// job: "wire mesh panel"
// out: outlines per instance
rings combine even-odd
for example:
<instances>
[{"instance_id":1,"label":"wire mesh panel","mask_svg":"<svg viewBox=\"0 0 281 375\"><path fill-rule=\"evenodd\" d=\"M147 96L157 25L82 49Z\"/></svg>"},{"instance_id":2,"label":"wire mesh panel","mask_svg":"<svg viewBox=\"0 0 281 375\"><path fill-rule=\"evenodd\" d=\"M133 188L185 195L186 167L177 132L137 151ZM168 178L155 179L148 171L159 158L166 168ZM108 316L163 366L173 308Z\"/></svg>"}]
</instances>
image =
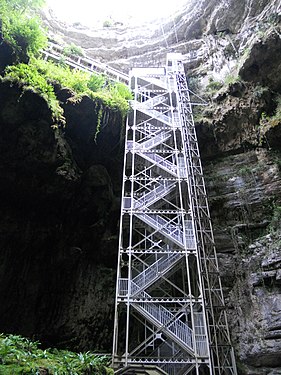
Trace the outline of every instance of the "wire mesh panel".
<instances>
[{"instance_id":1,"label":"wire mesh panel","mask_svg":"<svg viewBox=\"0 0 281 375\"><path fill-rule=\"evenodd\" d=\"M113 364L116 370L137 364L153 364L169 375L200 374L236 374L226 319L204 182L186 79L180 54L168 54L166 68L143 68L133 69L130 76L131 87L135 98L131 101L132 109L127 119L119 245L114 333Z\"/></svg>"}]
</instances>

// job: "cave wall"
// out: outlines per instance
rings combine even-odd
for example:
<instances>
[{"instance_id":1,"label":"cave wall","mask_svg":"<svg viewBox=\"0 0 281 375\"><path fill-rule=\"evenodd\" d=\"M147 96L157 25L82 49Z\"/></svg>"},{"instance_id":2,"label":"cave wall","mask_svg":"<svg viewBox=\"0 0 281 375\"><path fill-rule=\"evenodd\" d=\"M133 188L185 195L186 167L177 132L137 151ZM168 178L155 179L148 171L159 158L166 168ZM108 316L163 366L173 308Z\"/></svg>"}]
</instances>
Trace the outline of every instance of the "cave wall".
<instances>
[{"instance_id":1,"label":"cave wall","mask_svg":"<svg viewBox=\"0 0 281 375\"><path fill-rule=\"evenodd\" d=\"M0 86L0 135L1 180L0 189L2 198L0 272L0 331L19 333L42 340L45 344L84 350L111 351L115 275L122 165L123 126L121 116L104 108L101 131L95 141L98 105L85 96L79 103L71 101L71 93L64 89L57 92L65 111L66 126L56 128L47 105L42 98L17 86L2 82ZM281 372L280 352L281 302L280 291L281 241L279 208L281 204L281 176L280 121L271 126L265 119L265 115L272 115L276 108L276 100L281 92L279 2L274 0L266 1L229 1L221 2L201 0L192 9L188 7L174 16L177 35L169 20L163 25L170 51L183 52L187 74L198 79L203 95L206 85L206 77L223 78L234 67L242 79L224 85L221 90L207 94L208 106L195 113L198 138L204 167L231 333L236 352L240 374L257 375L277 375ZM59 25L57 21L49 19L49 26L63 39L80 45L92 56L127 71L131 66L164 64L167 47L161 29L157 23L145 29L128 30L112 29L83 32ZM196 56L191 60L192 51L196 51Z\"/></svg>"},{"instance_id":2,"label":"cave wall","mask_svg":"<svg viewBox=\"0 0 281 375\"><path fill-rule=\"evenodd\" d=\"M182 52L188 75L195 69L199 69L200 74L211 74L218 75L227 74L238 56L242 55L249 46L255 36L268 28L266 24L274 22L280 13L281 7L279 0L261 0L257 1L247 0L225 0L221 1L213 0L189 0L181 9L177 9L165 20L156 18L154 22L144 24L139 26L121 25L100 28L95 25L91 28L80 25L62 23L50 12L46 11L42 14L50 33L51 40L60 44L73 43L82 47L86 55L124 72L128 73L132 67L147 66L164 66L167 52Z\"/></svg>"},{"instance_id":3,"label":"cave wall","mask_svg":"<svg viewBox=\"0 0 281 375\"><path fill-rule=\"evenodd\" d=\"M57 94L63 102L66 120L66 127L55 127L51 114L45 101L36 94L9 83L0 83L1 181L1 212L0 293L1 297L0 312L0 331L17 333L42 339L45 345L67 346L81 350L97 349L109 351L111 340L117 240L117 222L119 215L119 207L122 149L120 145L122 118L120 114L104 109L102 121L102 130L95 139L98 105L85 96L79 103L73 104L66 100L71 95L63 90Z\"/></svg>"},{"instance_id":4,"label":"cave wall","mask_svg":"<svg viewBox=\"0 0 281 375\"><path fill-rule=\"evenodd\" d=\"M280 166L281 156L280 152L258 148L233 155L226 155L218 159L206 162L204 167L209 197L209 202L213 223L220 270L226 301L230 329L235 347L240 373L253 374L279 374L281 368L280 355L281 297L280 262L281 252L280 247L281 241L280 216L276 214L281 203L281 170Z\"/></svg>"}]
</instances>

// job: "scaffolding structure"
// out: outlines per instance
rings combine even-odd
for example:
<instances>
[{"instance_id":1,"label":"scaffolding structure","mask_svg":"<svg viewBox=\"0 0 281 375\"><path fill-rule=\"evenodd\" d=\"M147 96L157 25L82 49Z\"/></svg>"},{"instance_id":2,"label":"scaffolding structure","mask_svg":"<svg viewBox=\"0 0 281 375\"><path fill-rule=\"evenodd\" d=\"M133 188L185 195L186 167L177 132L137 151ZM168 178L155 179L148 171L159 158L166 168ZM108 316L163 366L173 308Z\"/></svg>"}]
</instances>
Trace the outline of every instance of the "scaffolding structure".
<instances>
[{"instance_id":1,"label":"scaffolding structure","mask_svg":"<svg viewBox=\"0 0 281 375\"><path fill-rule=\"evenodd\" d=\"M131 366L156 366L160 372L172 375L237 375L229 334L207 199L191 105L181 54L171 53L167 55L166 68L140 68L132 70L130 76L131 88L134 93L131 112L128 116L126 134L117 278L113 352L113 365L117 373Z\"/></svg>"}]
</instances>

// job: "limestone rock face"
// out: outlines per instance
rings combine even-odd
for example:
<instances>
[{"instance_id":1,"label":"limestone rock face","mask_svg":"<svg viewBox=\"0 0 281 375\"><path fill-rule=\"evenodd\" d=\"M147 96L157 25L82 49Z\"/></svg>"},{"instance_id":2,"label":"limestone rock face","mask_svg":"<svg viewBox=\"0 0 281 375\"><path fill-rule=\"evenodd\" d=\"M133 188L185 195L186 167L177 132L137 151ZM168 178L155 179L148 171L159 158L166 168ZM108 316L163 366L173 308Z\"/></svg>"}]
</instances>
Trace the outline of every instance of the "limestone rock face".
<instances>
[{"instance_id":1,"label":"limestone rock face","mask_svg":"<svg viewBox=\"0 0 281 375\"><path fill-rule=\"evenodd\" d=\"M237 352L237 359L242 374L277 374L280 369L280 274L281 270L280 258L281 254L280 243L281 236L280 225L281 190L280 153L259 149L233 155L225 156L219 159L206 162L204 169L209 196L209 201L213 222L221 275L227 303L230 329Z\"/></svg>"},{"instance_id":2,"label":"limestone rock face","mask_svg":"<svg viewBox=\"0 0 281 375\"><path fill-rule=\"evenodd\" d=\"M79 26L63 24L48 12L44 13L45 22L52 33L54 39L60 43L74 43L82 47L87 55L122 71L127 72L133 67L144 66L162 66L165 62L167 52L179 52L183 54L189 74L191 69L200 67L209 72L225 74L232 67L233 57L239 55L249 44L261 29L264 22L275 22L280 12L280 4L278 0L262 0L258 1L244 0L239 1L231 0L189 0L181 9L177 10L166 20L159 20L139 26L134 27L125 25L100 28L88 28ZM224 53L227 48L228 53Z\"/></svg>"},{"instance_id":3,"label":"limestone rock face","mask_svg":"<svg viewBox=\"0 0 281 375\"><path fill-rule=\"evenodd\" d=\"M281 39L279 33L274 30L272 33L266 34L262 38L257 40L252 47L249 53L249 55L246 59L239 72L242 79L257 83L263 86L267 86L274 91L280 91L281 87L281 68L280 64L281 54Z\"/></svg>"},{"instance_id":4,"label":"limestone rock face","mask_svg":"<svg viewBox=\"0 0 281 375\"><path fill-rule=\"evenodd\" d=\"M68 103L63 104L67 121L65 128L54 128L51 114L45 101L37 95L9 83L1 83L0 88L0 124L1 140L0 147L2 208L1 212L0 293L0 331L33 335L43 340L44 344L88 350L90 348L108 351L111 345L112 319L112 310L114 295L116 250L117 244L116 230L118 214L119 178L120 169L115 167L119 148L121 117L105 112L100 133L94 141L97 119L97 114L94 103L86 98L72 106ZM98 137L104 137L101 145Z\"/></svg>"}]
</instances>

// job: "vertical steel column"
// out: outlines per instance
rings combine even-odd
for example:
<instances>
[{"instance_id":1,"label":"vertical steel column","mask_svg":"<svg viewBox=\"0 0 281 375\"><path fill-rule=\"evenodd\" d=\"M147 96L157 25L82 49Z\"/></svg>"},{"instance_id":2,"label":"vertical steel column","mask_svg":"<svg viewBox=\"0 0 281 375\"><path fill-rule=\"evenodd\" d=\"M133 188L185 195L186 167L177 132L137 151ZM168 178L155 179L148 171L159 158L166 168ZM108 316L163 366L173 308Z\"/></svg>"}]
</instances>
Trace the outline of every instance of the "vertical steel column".
<instances>
[{"instance_id":1,"label":"vertical steel column","mask_svg":"<svg viewBox=\"0 0 281 375\"><path fill-rule=\"evenodd\" d=\"M145 68L133 69L131 73L131 87L134 92L131 112L127 119L119 245L113 353L113 364L116 370L139 365L156 365L159 369L159 373L173 375L237 375L227 324L204 182L188 90L180 54L168 54L166 68Z\"/></svg>"}]
</instances>

